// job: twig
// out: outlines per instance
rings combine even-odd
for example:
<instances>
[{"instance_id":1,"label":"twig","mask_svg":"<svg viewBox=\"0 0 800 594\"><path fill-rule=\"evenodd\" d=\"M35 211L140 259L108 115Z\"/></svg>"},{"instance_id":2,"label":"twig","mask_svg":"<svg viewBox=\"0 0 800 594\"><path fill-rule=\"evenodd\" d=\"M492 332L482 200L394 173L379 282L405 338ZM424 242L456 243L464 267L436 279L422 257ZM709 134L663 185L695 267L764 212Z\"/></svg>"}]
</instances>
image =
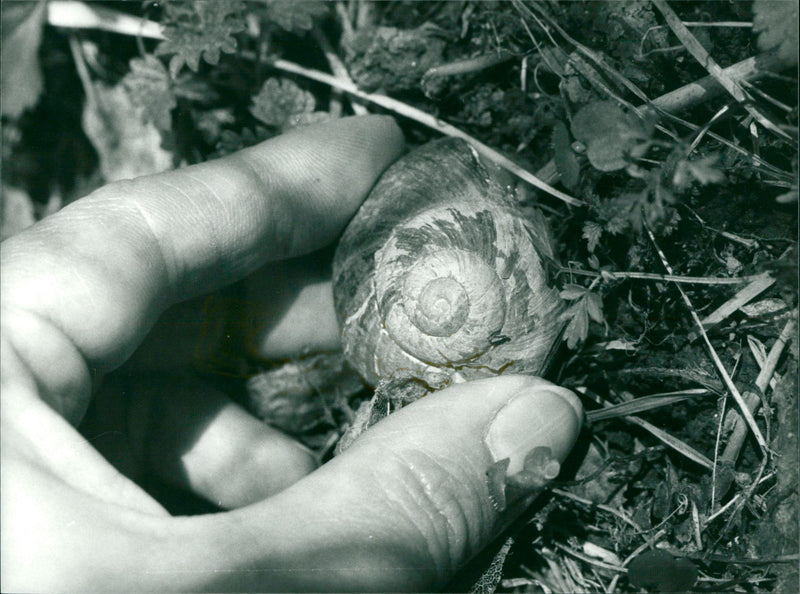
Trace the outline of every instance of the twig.
<instances>
[{"instance_id":1,"label":"twig","mask_svg":"<svg viewBox=\"0 0 800 594\"><path fill-rule=\"evenodd\" d=\"M720 323L760 294L775 283L775 279L766 274L762 274L738 292L731 298L702 320L703 328L707 331ZM692 331L688 336L689 342L692 342L698 338L698 332Z\"/></svg>"},{"instance_id":2,"label":"twig","mask_svg":"<svg viewBox=\"0 0 800 594\"><path fill-rule=\"evenodd\" d=\"M764 345L762 342L751 335L747 335L748 343L752 355L759 367L759 373L764 369L768 362L768 356ZM768 386L774 390L777 383L774 373L773 374L769 381Z\"/></svg>"},{"instance_id":3,"label":"twig","mask_svg":"<svg viewBox=\"0 0 800 594\"><path fill-rule=\"evenodd\" d=\"M766 361L755 381L755 386L761 393L765 392L784 348L794 336L796 328L796 320L791 319L787 322L771 349ZM734 463L746 438L747 430L741 418L737 416L727 444L720 458L720 462ZM752 413L756 411L761 403L761 398L756 392L746 392L745 397L748 404L748 412Z\"/></svg>"},{"instance_id":4,"label":"twig","mask_svg":"<svg viewBox=\"0 0 800 594\"><path fill-rule=\"evenodd\" d=\"M333 74L339 79L349 84L353 84L346 67L341 60L320 28L316 26L312 28L312 34L322 50ZM364 106L356 102L351 102L351 106L355 115L364 115L369 112ZM340 95L340 92L334 95Z\"/></svg>"},{"instance_id":5,"label":"twig","mask_svg":"<svg viewBox=\"0 0 800 594\"><path fill-rule=\"evenodd\" d=\"M423 111L388 96L363 92L354 85L345 83L326 73L311 69L283 59L276 59L269 62L274 68L300 75L337 88L395 113L414 120L446 135L464 139L470 143L479 153L524 181L572 206L585 206L584 202L556 189L495 150L455 127Z\"/></svg>"},{"instance_id":6,"label":"twig","mask_svg":"<svg viewBox=\"0 0 800 594\"><path fill-rule=\"evenodd\" d=\"M555 547L576 558L588 564L607 570L623 573L627 573L627 569L623 567L605 562L594 558L581 552L579 552L558 542L554 542Z\"/></svg>"},{"instance_id":7,"label":"twig","mask_svg":"<svg viewBox=\"0 0 800 594\"><path fill-rule=\"evenodd\" d=\"M753 283L768 277L767 273L749 276L726 278L665 275L656 273L632 272L612 272L608 271L598 272L577 269L565 268L562 267L558 273L560 275L565 273L582 276L597 277L602 277L608 280L623 280L627 279L672 282L686 284L717 285L731 285L749 283Z\"/></svg>"},{"instance_id":8,"label":"twig","mask_svg":"<svg viewBox=\"0 0 800 594\"><path fill-rule=\"evenodd\" d=\"M604 93L638 114L644 106L649 106L673 121L693 131L697 131L699 127L677 116L657 99L651 102L643 91L607 63L602 55L585 46L573 38L537 4L531 4L532 8L539 12L558 33L573 45L579 53L585 56L600 69L609 78L639 98L643 103L637 106L632 104L613 92L597 74L591 71L589 64L573 53L569 58L573 66L580 71L583 76ZM784 172L743 148L712 132L708 132L708 136L730 149L748 157L753 163L766 169L775 175L791 181L795 178L791 173ZM771 52L757 57L749 66L746 61L740 63L743 67L748 66L754 69L753 79L756 73L766 75L766 69L788 66ZM513 3L519 11L536 20L545 31L553 44L557 44L545 26L531 9L517 0ZM537 175L550 183L554 183L558 175L553 161L547 163ZM724 90L712 76L708 76L709 92L719 93ZM656 125L658 130L677 140L677 134L661 125ZM526 24L526 29L536 46L532 33Z\"/></svg>"},{"instance_id":9,"label":"twig","mask_svg":"<svg viewBox=\"0 0 800 594\"><path fill-rule=\"evenodd\" d=\"M768 445L753 416L748 406L728 373L710 341L701 321L690 299L679 283L676 286L702 336L712 359L723 381L738 405L747 423L763 452L768 452ZM663 252L659 246L651 229L646 223L644 227L660 258L665 268L669 273L673 274L672 268Z\"/></svg>"},{"instance_id":10,"label":"twig","mask_svg":"<svg viewBox=\"0 0 800 594\"><path fill-rule=\"evenodd\" d=\"M659 10L673 32L686 47L690 53L717 81L731 95L761 124L786 140L791 141L791 137L773 123L750 104L750 99L738 84L726 74L679 18L665 0L651 0L652 4Z\"/></svg>"},{"instance_id":11,"label":"twig","mask_svg":"<svg viewBox=\"0 0 800 594\"><path fill-rule=\"evenodd\" d=\"M683 206L697 221L701 225L705 228L729 240L740 244L750 249L757 248L759 244L757 240L745 238L727 231L723 231L715 228L710 225L704 220L691 208L687 205L684 204Z\"/></svg>"},{"instance_id":12,"label":"twig","mask_svg":"<svg viewBox=\"0 0 800 594\"><path fill-rule=\"evenodd\" d=\"M435 66L427 70L422 77L422 85L427 80L435 76L445 77L466 74L480 71L503 63L515 57L513 53L502 50L484 54L469 58Z\"/></svg>"},{"instance_id":13,"label":"twig","mask_svg":"<svg viewBox=\"0 0 800 594\"><path fill-rule=\"evenodd\" d=\"M335 2L335 8L341 22L343 31L343 37L346 39L351 38L354 34L352 23L346 7L341 0Z\"/></svg>"}]
</instances>

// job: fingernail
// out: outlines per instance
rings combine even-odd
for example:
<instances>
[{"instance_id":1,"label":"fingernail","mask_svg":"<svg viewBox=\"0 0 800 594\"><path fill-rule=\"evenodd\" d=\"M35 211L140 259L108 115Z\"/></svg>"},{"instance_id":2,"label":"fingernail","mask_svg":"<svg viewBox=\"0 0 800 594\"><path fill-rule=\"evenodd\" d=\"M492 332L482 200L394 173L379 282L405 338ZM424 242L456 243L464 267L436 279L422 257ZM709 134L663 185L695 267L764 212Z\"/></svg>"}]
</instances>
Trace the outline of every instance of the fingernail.
<instances>
[{"instance_id":1,"label":"fingernail","mask_svg":"<svg viewBox=\"0 0 800 594\"><path fill-rule=\"evenodd\" d=\"M577 438L580 431L583 415L582 405L576 395L569 390L553 385L525 390L514 397L499 411L491 422L485 441L495 463L508 459L507 476L513 476L523 470L526 457L537 448L548 448L551 462L546 474L551 475L553 469L567 457Z\"/></svg>"}]
</instances>

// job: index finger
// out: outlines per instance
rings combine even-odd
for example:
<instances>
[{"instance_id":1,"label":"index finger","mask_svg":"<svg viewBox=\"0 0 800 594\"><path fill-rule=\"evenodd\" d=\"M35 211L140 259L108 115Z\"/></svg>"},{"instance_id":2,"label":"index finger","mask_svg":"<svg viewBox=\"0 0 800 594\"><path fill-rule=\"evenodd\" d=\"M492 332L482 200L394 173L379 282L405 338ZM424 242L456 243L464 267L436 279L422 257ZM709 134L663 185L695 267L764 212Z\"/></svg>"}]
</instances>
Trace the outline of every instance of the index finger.
<instances>
[{"instance_id":1,"label":"index finger","mask_svg":"<svg viewBox=\"0 0 800 594\"><path fill-rule=\"evenodd\" d=\"M288 133L222 159L162 174L112 184L74 203L2 245L2 301L5 327L21 356L34 349L43 366L49 358L41 346L25 345L48 328L59 335L61 342L71 343L90 367L105 370L119 365L132 351L162 310L172 303L211 291L242 277L266 261L301 254L331 242L342 229L384 168L399 155L403 144L402 133L390 117L371 116L342 119Z\"/></svg>"}]
</instances>

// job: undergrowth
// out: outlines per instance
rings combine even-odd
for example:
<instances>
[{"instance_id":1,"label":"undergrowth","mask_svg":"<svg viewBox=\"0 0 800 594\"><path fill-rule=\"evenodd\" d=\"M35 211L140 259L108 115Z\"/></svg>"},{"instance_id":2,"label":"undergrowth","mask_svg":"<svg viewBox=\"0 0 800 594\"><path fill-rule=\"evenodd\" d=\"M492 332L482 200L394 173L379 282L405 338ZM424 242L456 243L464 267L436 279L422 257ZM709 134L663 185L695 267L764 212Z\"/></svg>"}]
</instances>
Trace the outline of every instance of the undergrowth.
<instances>
[{"instance_id":1,"label":"undergrowth","mask_svg":"<svg viewBox=\"0 0 800 594\"><path fill-rule=\"evenodd\" d=\"M510 530L513 542L481 560L454 587L470 587L481 573L480 591L559 592L590 591L794 591L797 586L797 22L797 0L741 2L476 2L225 0L148 0L144 2L93 2L90 9L152 20L150 28L49 19L43 3L3 2L3 234L4 238L109 180L208 160L315 121L370 111L395 114L412 146L456 129L514 162L507 176L524 208L535 204L550 221L558 246L552 262L553 280L568 303L562 355L550 379L580 392L590 413L581 443L551 491ZM276 368L269 397L284 405L299 375L305 395L288 418L270 417L280 407L272 400L257 412L327 455L365 391L339 364L313 357ZM534 175L578 204L569 206L557 192L539 191L520 180L520 172ZM755 424L746 424L739 413L740 401L751 402ZM340 86L326 84L319 74L331 72ZM734 443L737 424L746 428L744 440ZM133 132L117 123L134 117ZM135 133L138 143L121 142Z\"/></svg>"}]
</instances>

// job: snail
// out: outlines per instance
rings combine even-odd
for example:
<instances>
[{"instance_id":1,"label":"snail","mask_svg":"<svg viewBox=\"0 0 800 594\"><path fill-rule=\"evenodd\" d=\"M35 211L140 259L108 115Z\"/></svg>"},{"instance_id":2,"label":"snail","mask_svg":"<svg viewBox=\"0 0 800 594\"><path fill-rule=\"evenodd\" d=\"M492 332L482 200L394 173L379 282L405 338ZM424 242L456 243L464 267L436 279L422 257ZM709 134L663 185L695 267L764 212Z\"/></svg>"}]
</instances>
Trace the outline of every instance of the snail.
<instances>
[{"instance_id":1,"label":"snail","mask_svg":"<svg viewBox=\"0 0 800 594\"><path fill-rule=\"evenodd\" d=\"M334 302L340 323L345 359L373 386L399 378L416 380L435 390L451 383L506 373L544 374L564 324L558 317L565 307L556 290L549 285L543 258L552 253L543 216L523 214L494 171L482 163L477 151L463 139L447 138L424 144L396 162L384 173L346 229L335 252L333 268Z\"/></svg>"}]
</instances>

